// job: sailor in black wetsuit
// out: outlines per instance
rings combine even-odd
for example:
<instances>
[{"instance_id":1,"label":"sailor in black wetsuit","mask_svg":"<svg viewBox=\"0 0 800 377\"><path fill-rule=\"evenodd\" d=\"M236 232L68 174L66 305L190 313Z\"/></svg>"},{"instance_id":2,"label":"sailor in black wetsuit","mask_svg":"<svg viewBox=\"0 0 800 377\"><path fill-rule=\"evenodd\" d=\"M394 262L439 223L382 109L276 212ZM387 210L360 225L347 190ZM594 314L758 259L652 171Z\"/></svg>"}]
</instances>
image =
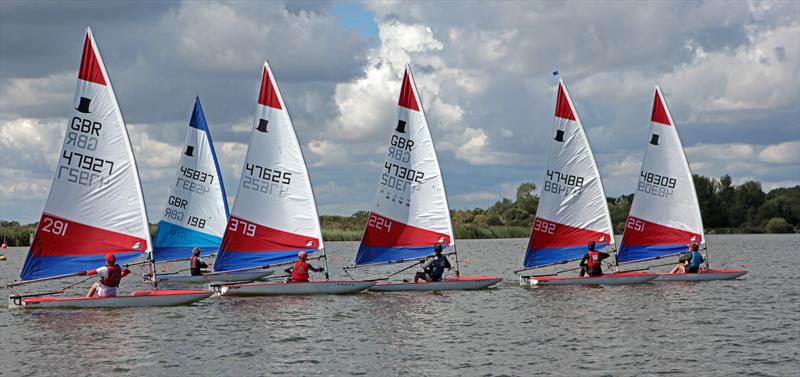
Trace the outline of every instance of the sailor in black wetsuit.
<instances>
[{"instance_id":1,"label":"sailor in black wetsuit","mask_svg":"<svg viewBox=\"0 0 800 377\"><path fill-rule=\"evenodd\" d=\"M587 246L588 247L588 251L583 257L580 263L581 268L579 276L583 277L587 272L589 276L603 276L602 267L602 260L608 258L611 254L600 252L595 250L595 241L590 241Z\"/></svg>"},{"instance_id":2,"label":"sailor in black wetsuit","mask_svg":"<svg viewBox=\"0 0 800 377\"><path fill-rule=\"evenodd\" d=\"M440 244L435 244L434 249L435 255L423 265L423 271L415 273L414 282L415 284L421 279L430 282L440 281L445 271L445 269L450 270L451 266L448 259L442 253L443 249Z\"/></svg>"}]
</instances>

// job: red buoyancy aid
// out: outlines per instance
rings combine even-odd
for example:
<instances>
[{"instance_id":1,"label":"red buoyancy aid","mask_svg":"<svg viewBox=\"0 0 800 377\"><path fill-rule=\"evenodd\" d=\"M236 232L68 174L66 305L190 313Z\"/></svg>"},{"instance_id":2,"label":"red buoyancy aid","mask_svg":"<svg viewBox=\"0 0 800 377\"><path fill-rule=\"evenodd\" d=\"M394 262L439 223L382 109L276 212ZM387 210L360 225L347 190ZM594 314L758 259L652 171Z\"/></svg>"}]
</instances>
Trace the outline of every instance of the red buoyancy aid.
<instances>
[{"instance_id":1,"label":"red buoyancy aid","mask_svg":"<svg viewBox=\"0 0 800 377\"><path fill-rule=\"evenodd\" d=\"M587 262L587 266L592 269L596 268L600 268L602 267L601 258L600 252L596 251L589 251L588 253L589 257Z\"/></svg>"},{"instance_id":2,"label":"red buoyancy aid","mask_svg":"<svg viewBox=\"0 0 800 377\"><path fill-rule=\"evenodd\" d=\"M291 276L292 281L308 281L309 277L309 272L308 274L309 267L308 263L302 260L294 261L293 270Z\"/></svg>"},{"instance_id":3,"label":"red buoyancy aid","mask_svg":"<svg viewBox=\"0 0 800 377\"><path fill-rule=\"evenodd\" d=\"M118 287L122 278L122 269L119 265L115 265L111 266L107 266L108 270L108 277L101 277L101 284L107 287Z\"/></svg>"}]
</instances>

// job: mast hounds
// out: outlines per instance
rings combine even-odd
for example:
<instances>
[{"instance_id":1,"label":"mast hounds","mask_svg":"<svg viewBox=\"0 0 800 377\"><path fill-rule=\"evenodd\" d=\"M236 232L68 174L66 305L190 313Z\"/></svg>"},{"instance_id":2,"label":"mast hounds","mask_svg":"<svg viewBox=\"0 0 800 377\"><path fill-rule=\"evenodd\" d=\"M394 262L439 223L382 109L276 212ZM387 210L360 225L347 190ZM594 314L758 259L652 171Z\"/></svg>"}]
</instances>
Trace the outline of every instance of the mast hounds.
<instances>
[{"instance_id":1,"label":"mast hounds","mask_svg":"<svg viewBox=\"0 0 800 377\"><path fill-rule=\"evenodd\" d=\"M415 263L387 277L391 277L416 266L417 261L425 266L415 273L413 283L405 281L380 283L372 287L370 291L400 291L417 290L424 291L482 289L498 283L502 278L483 276L460 277L454 237L445 189L434 145L411 70L406 65L399 97L397 123L393 125L387 152L379 180L375 198L355 260L355 264L345 270L368 265L381 265L411 261ZM453 249L455 266L451 266L442 250ZM455 277L443 277L444 270L453 267Z\"/></svg>"},{"instance_id":2,"label":"mast hounds","mask_svg":"<svg viewBox=\"0 0 800 377\"><path fill-rule=\"evenodd\" d=\"M127 296L115 296L115 292L106 289L107 297L42 297L52 294L59 294L81 282L75 283L53 292L24 295L17 294L14 290L16 286L44 281L73 277L107 264L106 257L122 264L151 253L151 245L146 211L135 160L125 125L109 78L90 28L87 27L72 109L50 192L30 249L20 275L21 280L8 285L13 294L9 299L9 307L104 307L159 306L187 304L209 297L208 291L139 291ZM115 277L104 276L105 282L116 288L115 284L108 283Z\"/></svg>"}]
</instances>

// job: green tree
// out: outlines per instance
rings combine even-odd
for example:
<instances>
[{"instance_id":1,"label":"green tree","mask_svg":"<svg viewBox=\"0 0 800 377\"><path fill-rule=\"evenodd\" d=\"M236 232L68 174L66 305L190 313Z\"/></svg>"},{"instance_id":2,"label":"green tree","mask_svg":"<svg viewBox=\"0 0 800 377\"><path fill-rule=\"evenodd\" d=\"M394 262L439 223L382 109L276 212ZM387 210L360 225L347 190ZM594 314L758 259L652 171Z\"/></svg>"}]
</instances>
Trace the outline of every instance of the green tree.
<instances>
[{"instance_id":1,"label":"green tree","mask_svg":"<svg viewBox=\"0 0 800 377\"><path fill-rule=\"evenodd\" d=\"M530 182L524 182L518 186L516 193L516 202L515 204L516 208L520 209L532 215L536 213L539 198L535 195L536 185Z\"/></svg>"},{"instance_id":2,"label":"green tree","mask_svg":"<svg viewBox=\"0 0 800 377\"><path fill-rule=\"evenodd\" d=\"M757 213L758 209L764 202L766 195L763 191L760 183L755 181L748 181L735 188L733 196L732 204L729 208L728 214L730 225L735 227L750 226L754 226L757 220Z\"/></svg>"},{"instance_id":3,"label":"green tree","mask_svg":"<svg viewBox=\"0 0 800 377\"><path fill-rule=\"evenodd\" d=\"M767 223L766 228L767 233L792 233L794 229L792 225L788 223L785 219L779 217L775 217L770 219Z\"/></svg>"}]
</instances>

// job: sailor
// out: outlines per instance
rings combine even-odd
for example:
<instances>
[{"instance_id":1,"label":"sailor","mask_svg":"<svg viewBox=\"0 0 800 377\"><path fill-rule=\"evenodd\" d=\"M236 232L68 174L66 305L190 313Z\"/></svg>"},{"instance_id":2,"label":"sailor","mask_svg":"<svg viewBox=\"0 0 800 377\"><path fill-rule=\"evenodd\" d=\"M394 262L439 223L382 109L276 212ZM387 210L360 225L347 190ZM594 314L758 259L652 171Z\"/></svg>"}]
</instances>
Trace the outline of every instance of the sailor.
<instances>
[{"instance_id":1,"label":"sailor","mask_svg":"<svg viewBox=\"0 0 800 377\"><path fill-rule=\"evenodd\" d=\"M316 268L310 265L307 261L307 253L303 251L298 253L298 260L294 262L293 266L284 270L287 273L291 273L291 277L286 279L286 282L291 282L300 283L309 281L309 270L315 272L319 273L324 272L324 267Z\"/></svg>"},{"instance_id":2,"label":"sailor","mask_svg":"<svg viewBox=\"0 0 800 377\"><path fill-rule=\"evenodd\" d=\"M679 262L671 271L672 274L679 273L698 273L701 265L704 261L703 255L699 251L699 245L693 242L689 246L689 251L682 253L679 257Z\"/></svg>"},{"instance_id":3,"label":"sailor","mask_svg":"<svg viewBox=\"0 0 800 377\"><path fill-rule=\"evenodd\" d=\"M587 246L588 252L583 257L580 263L581 268L579 276L583 277L587 272L589 276L603 276L602 267L602 261L610 256L608 253L599 252L595 250L595 241L590 241Z\"/></svg>"},{"instance_id":4,"label":"sailor","mask_svg":"<svg viewBox=\"0 0 800 377\"><path fill-rule=\"evenodd\" d=\"M448 259L442 254L443 248L438 242L434 247L434 256L423 264L423 271L417 272L414 277L414 283L417 283L421 279L428 282L433 282L440 281L444 275L445 269L450 270L451 266Z\"/></svg>"},{"instance_id":5,"label":"sailor","mask_svg":"<svg viewBox=\"0 0 800 377\"><path fill-rule=\"evenodd\" d=\"M119 285L122 278L128 275L131 271L127 268L123 268L116 263L115 256L111 253L105 254L105 259L107 266L101 267L94 270L84 271L77 274L80 276L100 274L101 280L93 284L86 297L93 297L96 292L99 297L113 297L117 296L117 288Z\"/></svg>"},{"instance_id":6,"label":"sailor","mask_svg":"<svg viewBox=\"0 0 800 377\"><path fill-rule=\"evenodd\" d=\"M198 276L202 274L208 272L202 269L208 268L208 266L200 256L200 248L196 247L192 249L193 255L190 261L190 271L192 276Z\"/></svg>"}]
</instances>

